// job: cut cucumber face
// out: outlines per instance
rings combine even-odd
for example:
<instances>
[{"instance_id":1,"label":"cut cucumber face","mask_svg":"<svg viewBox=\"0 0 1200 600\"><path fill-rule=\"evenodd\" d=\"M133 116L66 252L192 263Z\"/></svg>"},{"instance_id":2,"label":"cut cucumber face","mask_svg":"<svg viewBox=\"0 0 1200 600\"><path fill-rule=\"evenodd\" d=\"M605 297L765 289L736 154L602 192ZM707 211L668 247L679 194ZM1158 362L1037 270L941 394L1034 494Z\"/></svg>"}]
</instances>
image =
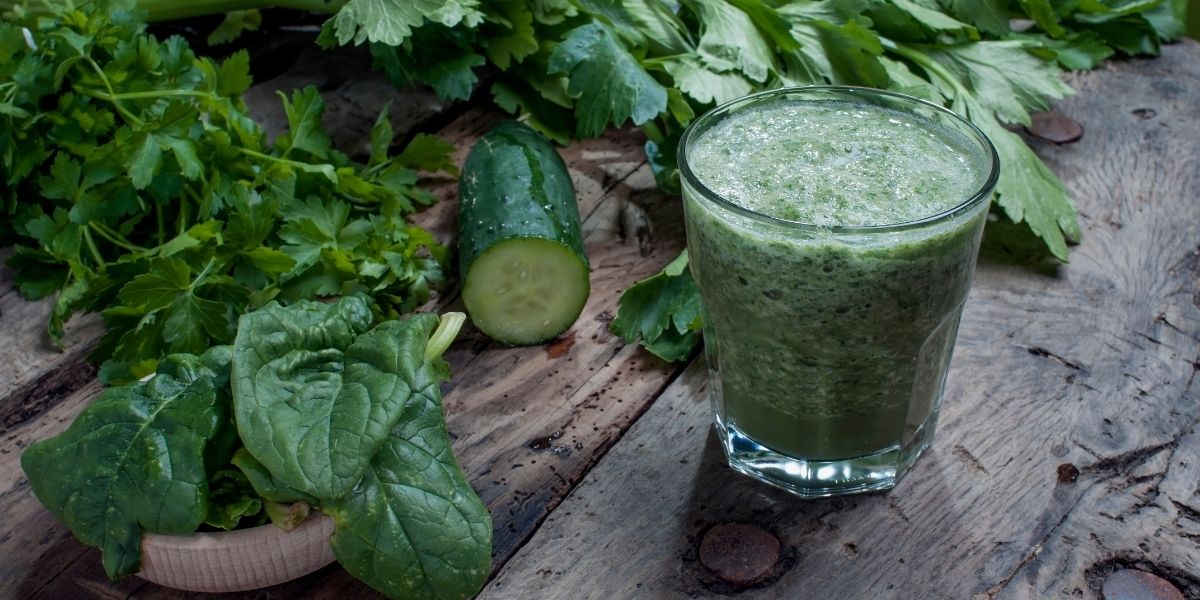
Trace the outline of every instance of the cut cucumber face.
<instances>
[{"instance_id":1,"label":"cut cucumber face","mask_svg":"<svg viewBox=\"0 0 1200 600\"><path fill-rule=\"evenodd\" d=\"M589 293L588 268L575 251L559 243L541 238L512 238L494 244L473 261L466 276L462 296L472 322L484 333L495 340L514 345L536 344L555 338L571 326L582 310Z\"/></svg>"},{"instance_id":2,"label":"cut cucumber face","mask_svg":"<svg viewBox=\"0 0 1200 600\"><path fill-rule=\"evenodd\" d=\"M458 244L460 267L464 283L463 296L470 318L480 330L497 341L512 345L531 345L555 338L570 327L584 306L589 290L587 255L583 245L577 201L568 169L550 141L527 126L508 120L496 126L473 146L463 167L459 188Z\"/></svg>"}]
</instances>

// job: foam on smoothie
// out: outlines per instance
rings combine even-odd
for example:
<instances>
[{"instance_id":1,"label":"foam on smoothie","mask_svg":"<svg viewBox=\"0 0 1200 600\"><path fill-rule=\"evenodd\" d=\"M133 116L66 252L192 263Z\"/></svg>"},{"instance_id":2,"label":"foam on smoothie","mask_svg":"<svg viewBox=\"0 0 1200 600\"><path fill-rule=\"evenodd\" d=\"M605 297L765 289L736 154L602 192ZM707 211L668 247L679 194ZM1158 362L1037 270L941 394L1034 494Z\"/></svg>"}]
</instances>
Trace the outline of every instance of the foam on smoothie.
<instances>
[{"instance_id":1,"label":"foam on smoothie","mask_svg":"<svg viewBox=\"0 0 1200 600\"><path fill-rule=\"evenodd\" d=\"M884 108L840 101L777 101L745 109L700 134L688 159L699 180L722 197L746 209L782 219L818 225L885 225L912 221L939 214L965 201L981 187L986 167L969 139L921 117Z\"/></svg>"}]
</instances>

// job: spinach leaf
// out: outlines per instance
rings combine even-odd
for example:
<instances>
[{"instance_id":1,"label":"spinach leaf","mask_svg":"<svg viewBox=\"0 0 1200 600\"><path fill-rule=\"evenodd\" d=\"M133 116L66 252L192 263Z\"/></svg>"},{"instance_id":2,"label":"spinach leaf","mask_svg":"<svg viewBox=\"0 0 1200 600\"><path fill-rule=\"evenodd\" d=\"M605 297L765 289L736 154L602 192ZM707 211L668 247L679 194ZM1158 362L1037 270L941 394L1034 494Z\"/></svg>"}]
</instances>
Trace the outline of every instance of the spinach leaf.
<instances>
[{"instance_id":1,"label":"spinach leaf","mask_svg":"<svg viewBox=\"0 0 1200 600\"><path fill-rule=\"evenodd\" d=\"M113 579L140 570L142 531L170 534L186 534L195 531L209 511L209 486L204 460L205 448L226 415L215 388L216 374L194 355L171 355L160 361L157 374L147 381L108 389L91 405L87 407L63 434L31 445L21 456L22 467L37 498L83 542L101 548L104 570Z\"/></svg>"},{"instance_id":2,"label":"spinach leaf","mask_svg":"<svg viewBox=\"0 0 1200 600\"><path fill-rule=\"evenodd\" d=\"M312 496L278 482L266 468L244 448L240 448L233 456L232 462L245 476L258 495L269 502L284 503L306 502L310 504L317 504L317 500Z\"/></svg>"},{"instance_id":3,"label":"spinach leaf","mask_svg":"<svg viewBox=\"0 0 1200 600\"><path fill-rule=\"evenodd\" d=\"M234 349L233 374L234 407L244 447L232 459L267 502L265 509L275 522L291 523L284 506L272 502L296 502L291 508L319 505L335 520L335 534L331 541L335 555L350 573L392 598L467 598L478 590L489 573L492 528L488 511L472 490L453 455L441 409L440 383L449 378L448 366L440 357L466 316L458 314L447 315L440 325L436 314L419 314L370 328L372 316L365 300L351 297L332 304L301 302L286 308L273 303L242 318Z\"/></svg>"},{"instance_id":4,"label":"spinach leaf","mask_svg":"<svg viewBox=\"0 0 1200 600\"><path fill-rule=\"evenodd\" d=\"M285 308L275 302L242 317L235 343L233 386L238 427L247 450L283 484L324 500L343 497L363 476L367 466L398 419L411 392L410 383L423 358L403 352L405 344L423 347L429 332L388 323L368 332L372 318L366 300L351 296L333 304L304 301ZM418 320L436 322L435 315L424 315Z\"/></svg>"},{"instance_id":5,"label":"spinach leaf","mask_svg":"<svg viewBox=\"0 0 1200 600\"><path fill-rule=\"evenodd\" d=\"M426 342L437 319L432 315L417 315L405 320L385 323L374 330L393 343L380 351L401 358L400 364L418 367L404 374L412 390L400 418L352 492L324 507L335 520L335 533L331 541L335 555L348 572L389 597L415 600L471 597L482 586L489 572L492 526L487 509L471 489L452 452L442 412L439 383L449 378L447 363L435 356L427 358Z\"/></svg>"},{"instance_id":6,"label":"spinach leaf","mask_svg":"<svg viewBox=\"0 0 1200 600\"><path fill-rule=\"evenodd\" d=\"M260 514L263 508L263 504L244 474L236 469L219 469L210 480L209 489L209 507L204 523L221 529L230 530L236 528L244 517L253 517Z\"/></svg>"}]
</instances>

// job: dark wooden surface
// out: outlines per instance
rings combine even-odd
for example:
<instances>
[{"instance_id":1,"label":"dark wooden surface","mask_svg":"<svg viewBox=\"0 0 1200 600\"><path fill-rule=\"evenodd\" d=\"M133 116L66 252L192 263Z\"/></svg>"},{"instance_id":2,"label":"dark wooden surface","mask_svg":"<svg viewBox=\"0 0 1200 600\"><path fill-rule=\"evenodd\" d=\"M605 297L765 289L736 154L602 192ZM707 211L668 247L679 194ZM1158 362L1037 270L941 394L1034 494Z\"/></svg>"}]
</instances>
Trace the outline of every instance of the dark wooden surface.
<instances>
[{"instance_id":1,"label":"dark wooden surface","mask_svg":"<svg viewBox=\"0 0 1200 600\"><path fill-rule=\"evenodd\" d=\"M711 436L702 358L689 365L667 365L606 333L620 291L672 259L683 243L678 205L655 191L637 133L622 130L563 150L579 194L592 273L592 295L578 323L559 341L540 348L502 349L469 329L447 354L456 372L444 398L455 450L496 522L494 564L498 572L482 598L703 597L732 593L778 598L1099 598L1106 575L1126 567L1158 573L1190 598L1200 598L1200 434L1194 431L1200 409L1195 373L1200 363L1200 45L1188 42L1167 48L1163 59L1114 63L1071 81L1081 93L1059 106L1087 130L1080 143L1037 147L1079 199L1086 239L1069 264L1053 273L1019 264L998 247L985 253L964 318L938 439L917 468L893 493L813 502L798 500L728 471ZM0 270L0 360L7 366L0 378L0 598L198 598L131 578L112 584L103 577L97 551L81 545L34 500L19 466L19 452L32 441L59 433L100 389L84 357L101 330L93 317L75 319L63 350L48 345L42 333L46 304L21 301ZM248 98L270 128L273 90L317 82L332 108L326 119L349 152L388 99L399 129L436 131L456 144L460 164L469 145L502 115L470 105L442 107L425 95L397 92L374 76L349 76L340 62L303 62L254 88ZM697 558L698 541L711 526L729 522L753 523L780 539L779 560L767 581L748 591L714 579ZM376 597L334 565L293 583L229 598ZM454 183L436 181L441 202L418 219L446 242L452 239ZM648 244L621 237L620 214L629 202L647 208L655 235ZM452 292L430 307L457 306Z\"/></svg>"}]
</instances>

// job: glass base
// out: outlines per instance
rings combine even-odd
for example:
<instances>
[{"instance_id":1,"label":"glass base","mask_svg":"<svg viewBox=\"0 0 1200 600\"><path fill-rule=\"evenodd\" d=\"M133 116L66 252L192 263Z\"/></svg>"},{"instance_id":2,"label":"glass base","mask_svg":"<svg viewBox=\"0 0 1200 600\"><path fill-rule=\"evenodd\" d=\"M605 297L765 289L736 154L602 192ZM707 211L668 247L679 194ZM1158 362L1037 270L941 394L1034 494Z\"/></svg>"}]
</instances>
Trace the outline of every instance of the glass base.
<instances>
[{"instance_id":1,"label":"glass base","mask_svg":"<svg viewBox=\"0 0 1200 600\"><path fill-rule=\"evenodd\" d=\"M873 454L841 460L805 460L784 455L760 444L734 426L717 420L716 429L730 467L741 473L804 498L818 498L891 489L932 442L936 413L921 426L904 446L897 445Z\"/></svg>"}]
</instances>

